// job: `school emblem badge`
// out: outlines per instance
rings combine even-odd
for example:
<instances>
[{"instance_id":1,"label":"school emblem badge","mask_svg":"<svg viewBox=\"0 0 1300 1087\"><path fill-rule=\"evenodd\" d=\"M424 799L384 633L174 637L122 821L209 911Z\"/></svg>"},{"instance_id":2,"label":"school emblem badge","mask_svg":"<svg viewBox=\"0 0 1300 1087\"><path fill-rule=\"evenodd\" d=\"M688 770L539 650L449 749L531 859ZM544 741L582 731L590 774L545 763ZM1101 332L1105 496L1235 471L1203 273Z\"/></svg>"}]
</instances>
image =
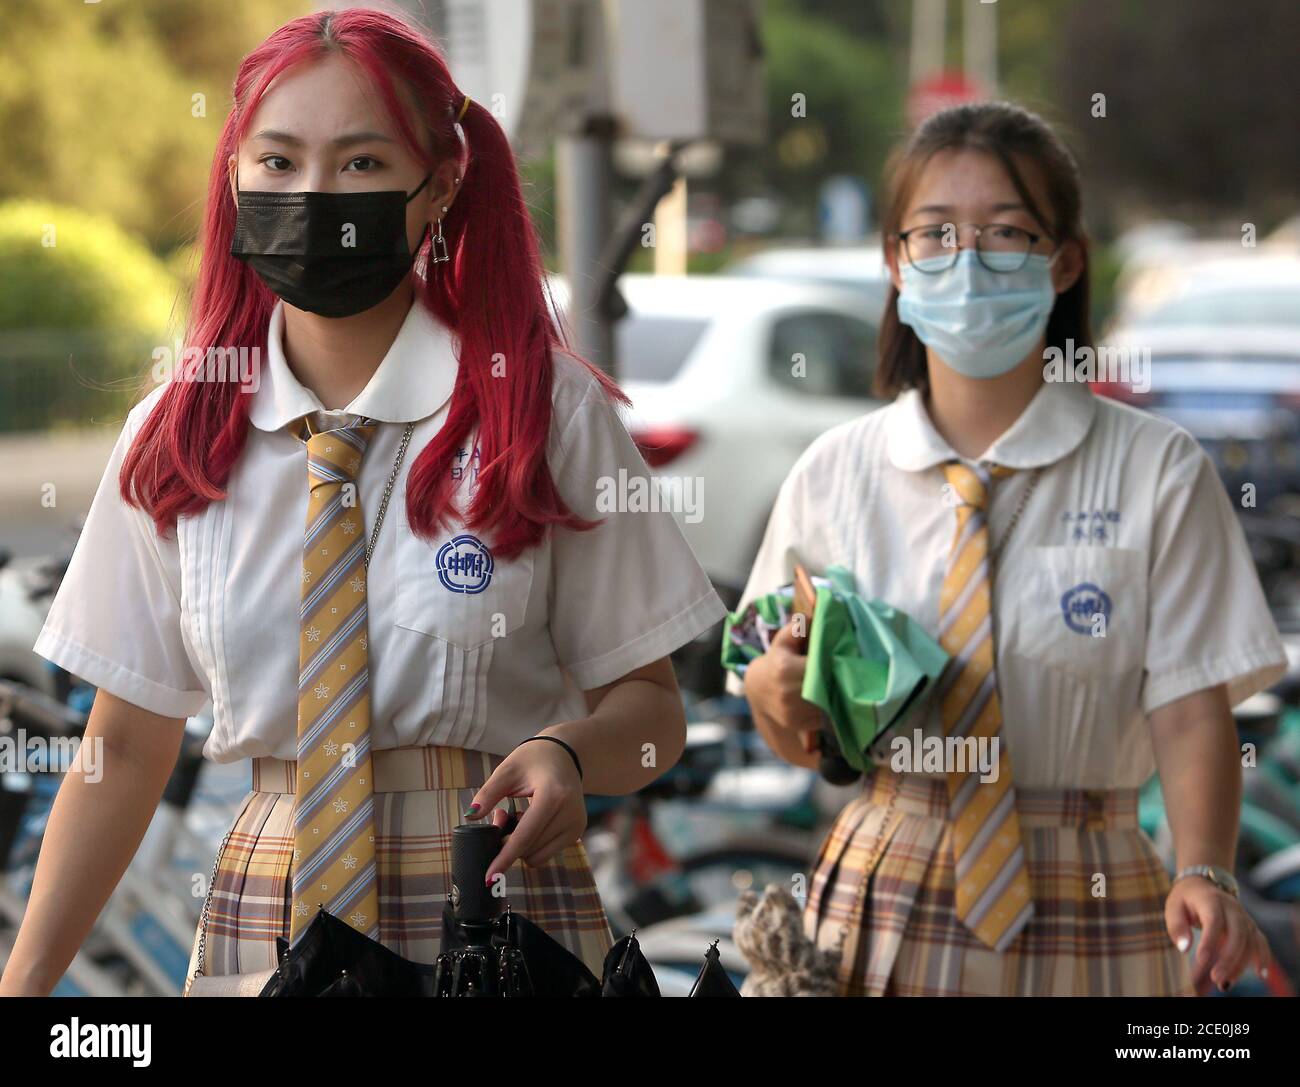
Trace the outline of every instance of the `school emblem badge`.
<instances>
[{"instance_id":1,"label":"school emblem badge","mask_svg":"<svg viewBox=\"0 0 1300 1087\"><path fill-rule=\"evenodd\" d=\"M486 589L491 581L494 564L490 549L480 540L472 534L460 534L444 544L437 553L436 565L440 582L449 591L470 595L480 593Z\"/></svg>"},{"instance_id":2,"label":"school emblem badge","mask_svg":"<svg viewBox=\"0 0 1300 1087\"><path fill-rule=\"evenodd\" d=\"M1095 617L1101 614L1104 624L1109 622L1112 608L1111 598L1098 585L1091 583L1081 583L1066 591L1062 596L1060 602L1064 620L1069 629L1080 634L1089 635L1093 633Z\"/></svg>"}]
</instances>

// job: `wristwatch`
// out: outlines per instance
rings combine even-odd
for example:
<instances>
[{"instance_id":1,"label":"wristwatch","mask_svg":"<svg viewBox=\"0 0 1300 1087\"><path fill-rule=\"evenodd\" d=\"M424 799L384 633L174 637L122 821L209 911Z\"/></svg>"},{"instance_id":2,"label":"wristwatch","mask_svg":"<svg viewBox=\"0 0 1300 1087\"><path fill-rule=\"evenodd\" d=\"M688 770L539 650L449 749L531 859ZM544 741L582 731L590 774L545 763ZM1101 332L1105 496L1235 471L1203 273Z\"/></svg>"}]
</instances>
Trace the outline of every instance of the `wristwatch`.
<instances>
[{"instance_id":1,"label":"wristwatch","mask_svg":"<svg viewBox=\"0 0 1300 1087\"><path fill-rule=\"evenodd\" d=\"M1173 883L1190 876L1198 876L1206 879L1223 891L1238 898L1239 888L1238 882L1231 872L1217 865L1201 865L1188 866L1178 871L1174 878Z\"/></svg>"}]
</instances>

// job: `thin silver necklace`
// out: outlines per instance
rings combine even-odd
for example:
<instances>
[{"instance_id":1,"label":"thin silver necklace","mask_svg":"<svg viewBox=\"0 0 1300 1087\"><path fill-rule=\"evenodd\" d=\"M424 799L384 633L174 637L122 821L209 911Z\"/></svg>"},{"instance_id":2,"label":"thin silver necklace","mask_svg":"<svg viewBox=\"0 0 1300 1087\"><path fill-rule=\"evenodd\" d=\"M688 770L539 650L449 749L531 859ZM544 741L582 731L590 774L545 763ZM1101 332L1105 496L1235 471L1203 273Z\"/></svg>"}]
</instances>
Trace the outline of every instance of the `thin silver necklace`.
<instances>
[{"instance_id":1,"label":"thin silver necklace","mask_svg":"<svg viewBox=\"0 0 1300 1087\"><path fill-rule=\"evenodd\" d=\"M989 563L992 567L996 567L998 560L1018 522L1030 496L1035 488L1042 471L1042 466L1038 466L1033 472L1024 490L1011 519L1000 540L996 546L992 544L990 531Z\"/></svg>"}]
</instances>

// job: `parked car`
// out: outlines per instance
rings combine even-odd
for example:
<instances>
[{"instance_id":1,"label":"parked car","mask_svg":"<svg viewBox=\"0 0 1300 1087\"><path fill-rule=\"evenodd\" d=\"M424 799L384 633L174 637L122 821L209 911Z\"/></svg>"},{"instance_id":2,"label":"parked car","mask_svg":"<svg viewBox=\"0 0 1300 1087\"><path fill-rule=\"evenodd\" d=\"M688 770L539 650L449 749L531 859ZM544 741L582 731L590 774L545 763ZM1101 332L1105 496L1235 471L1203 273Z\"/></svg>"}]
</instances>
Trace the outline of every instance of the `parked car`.
<instances>
[{"instance_id":1,"label":"parked car","mask_svg":"<svg viewBox=\"0 0 1300 1087\"><path fill-rule=\"evenodd\" d=\"M617 370L620 382L633 401L628 426L655 474L702 485L702 515L677 514L689 543L723 595L735 598L747 577L778 488L801 453L821 432L878 406L869 392L875 363L879 313L857 291L795 280L723 276L659 276L627 274L618 281L630 312L616 327ZM568 293L562 277L552 279L552 295L561 314L566 310Z\"/></svg>"},{"instance_id":2,"label":"parked car","mask_svg":"<svg viewBox=\"0 0 1300 1087\"><path fill-rule=\"evenodd\" d=\"M1151 368L1148 389L1135 388L1131 380L1101 381L1095 387L1099 393L1114 396L1173 419L1197 437L1213 458L1231 495L1239 497L1243 485L1252 483L1260 510L1283 495L1300 494L1300 262L1269 257L1194 265L1180 285L1167 291L1164 300L1134 313L1130 321L1107 334L1104 346L1127 352L1149 352Z\"/></svg>"},{"instance_id":3,"label":"parked car","mask_svg":"<svg viewBox=\"0 0 1300 1087\"><path fill-rule=\"evenodd\" d=\"M729 275L792 279L848 288L862 292L873 309L873 318L878 323L888 296L889 280L880 245L865 246L773 247L737 260L723 270Z\"/></svg>"},{"instance_id":4,"label":"parked car","mask_svg":"<svg viewBox=\"0 0 1300 1087\"><path fill-rule=\"evenodd\" d=\"M1133 259L1126 266L1117 283L1120 294L1115 326L1129 332L1150 328L1198 326L1235 327L1300 327L1300 261L1293 255L1258 251L1248 255L1224 256L1226 243L1169 250L1159 259Z\"/></svg>"}]
</instances>

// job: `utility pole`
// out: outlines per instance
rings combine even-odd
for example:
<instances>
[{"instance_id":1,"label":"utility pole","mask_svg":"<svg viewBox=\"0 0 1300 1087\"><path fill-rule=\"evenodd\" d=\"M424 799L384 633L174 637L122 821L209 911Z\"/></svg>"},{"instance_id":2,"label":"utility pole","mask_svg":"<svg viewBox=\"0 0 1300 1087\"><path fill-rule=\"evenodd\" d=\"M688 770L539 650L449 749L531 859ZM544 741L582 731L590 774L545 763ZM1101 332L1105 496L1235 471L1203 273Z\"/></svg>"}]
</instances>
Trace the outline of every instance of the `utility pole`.
<instances>
[{"instance_id":1,"label":"utility pole","mask_svg":"<svg viewBox=\"0 0 1300 1087\"><path fill-rule=\"evenodd\" d=\"M612 375L615 371L614 330L609 318L602 314L596 303L600 288L597 279L601 252L611 228L610 200L611 184L610 144L612 137L599 118L590 118L583 130L559 137L556 148L557 228L561 264L568 279L570 296L566 313L577 351Z\"/></svg>"},{"instance_id":2,"label":"utility pole","mask_svg":"<svg viewBox=\"0 0 1300 1087\"><path fill-rule=\"evenodd\" d=\"M584 6L583 51L589 60L588 78L589 98L585 115L577 118L574 129L562 132L556 142L557 231L561 265L567 275L570 293L567 315L577 351L616 377L614 325L597 304L601 253L611 230L612 148L617 126L609 105L604 5L601 0L589 0Z\"/></svg>"},{"instance_id":3,"label":"utility pole","mask_svg":"<svg viewBox=\"0 0 1300 1087\"><path fill-rule=\"evenodd\" d=\"M965 0L963 19L964 64L966 77L988 98L998 97L998 74L997 3L986 0Z\"/></svg>"},{"instance_id":4,"label":"utility pole","mask_svg":"<svg viewBox=\"0 0 1300 1087\"><path fill-rule=\"evenodd\" d=\"M445 38L457 85L491 109L520 153L542 156L554 142L557 177L557 242L570 293L563 314L575 349L616 377L615 328L628 310L616 283L653 222L657 272L686 270L686 189L682 160L687 147L760 146L766 132L762 41L759 33L758 0L677 0L657 5L638 0L439 0L436 33ZM612 203L615 140L658 149L633 200L616 224Z\"/></svg>"},{"instance_id":5,"label":"utility pole","mask_svg":"<svg viewBox=\"0 0 1300 1087\"><path fill-rule=\"evenodd\" d=\"M937 75L944 67L947 0L913 0L912 13L912 30L910 60L910 86L917 86L930 77Z\"/></svg>"}]
</instances>

